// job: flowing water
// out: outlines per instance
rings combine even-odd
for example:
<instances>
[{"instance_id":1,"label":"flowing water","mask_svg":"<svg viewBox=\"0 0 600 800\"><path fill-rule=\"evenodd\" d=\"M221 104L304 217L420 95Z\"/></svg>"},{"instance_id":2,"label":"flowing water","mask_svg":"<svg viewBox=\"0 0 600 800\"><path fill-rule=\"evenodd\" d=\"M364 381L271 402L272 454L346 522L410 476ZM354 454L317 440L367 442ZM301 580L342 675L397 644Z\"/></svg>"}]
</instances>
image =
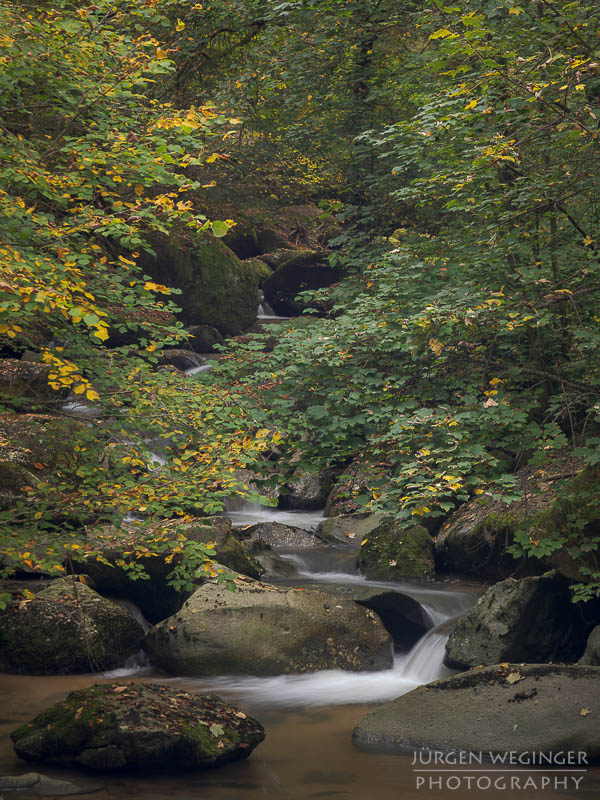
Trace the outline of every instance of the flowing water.
<instances>
[{"instance_id":1,"label":"flowing water","mask_svg":"<svg viewBox=\"0 0 600 800\"><path fill-rule=\"evenodd\" d=\"M283 675L265 678L234 676L195 679L167 676L141 660L133 660L124 668L100 675L62 676L0 676L0 702L4 711L0 724L0 774L18 774L39 768L21 763L13 753L8 734L12 729L74 689L105 681L154 681L180 686L190 691L216 693L260 719L268 734L265 740L247 760L213 771L177 775L88 777L63 768L39 767L45 775L73 781L81 786L91 781L102 786L92 796L98 800L219 800L281 798L288 800L330 799L335 800L444 800L464 798L501 800L516 797L528 800L538 797L541 777L555 778L551 772L530 772L535 785L524 786L529 773L520 773L520 789L491 788L481 781L500 777L491 771L477 773L479 783L458 791L450 785L423 786L409 756L367 752L355 748L351 739L353 728L375 704L394 698L420 685L449 674L442 662L445 642L455 619L474 603L482 587L455 583L410 584L368 581L354 571L352 557L333 570L331 556L324 549L319 556L306 551L286 553L298 569L297 582L324 583L381 588L410 595L422 605L434 625L409 652L396 653L392 669L367 673L330 670L303 675ZM274 519L310 529L322 519L320 512L283 512L262 507L229 514L239 524ZM600 795L600 769L588 771L576 792L572 784L546 784L542 794L550 800L596 800ZM75 793L75 800L89 796ZM19 796L27 800L28 794L20 792Z\"/></svg>"}]
</instances>

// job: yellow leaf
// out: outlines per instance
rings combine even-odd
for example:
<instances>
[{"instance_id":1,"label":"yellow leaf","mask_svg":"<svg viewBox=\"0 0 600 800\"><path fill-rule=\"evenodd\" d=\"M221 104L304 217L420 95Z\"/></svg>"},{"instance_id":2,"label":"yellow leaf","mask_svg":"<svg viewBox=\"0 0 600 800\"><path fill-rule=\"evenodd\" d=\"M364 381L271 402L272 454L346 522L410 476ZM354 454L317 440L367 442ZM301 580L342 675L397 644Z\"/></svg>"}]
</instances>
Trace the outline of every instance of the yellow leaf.
<instances>
[{"instance_id":1,"label":"yellow leaf","mask_svg":"<svg viewBox=\"0 0 600 800\"><path fill-rule=\"evenodd\" d=\"M99 399L99 395L95 390L91 389L86 392L86 398L90 401L97 400Z\"/></svg>"},{"instance_id":2,"label":"yellow leaf","mask_svg":"<svg viewBox=\"0 0 600 800\"><path fill-rule=\"evenodd\" d=\"M104 341L109 338L107 330L104 328L99 328L93 332L93 335L100 339Z\"/></svg>"},{"instance_id":3,"label":"yellow leaf","mask_svg":"<svg viewBox=\"0 0 600 800\"><path fill-rule=\"evenodd\" d=\"M182 20L178 18L176 24L175 29L176 27L176 31L181 31L185 28L185 24Z\"/></svg>"},{"instance_id":4,"label":"yellow leaf","mask_svg":"<svg viewBox=\"0 0 600 800\"><path fill-rule=\"evenodd\" d=\"M523 9L519 7L513 7L509 9L509 15L517 15L517 16L522 13L523 13Z\"/></svg>"},{"instance_id":5,"label":"yellow leaf","mask_svg":"<svg viewBox=\"0 0 600 800\"><path fill-rule=\"evenodd\" d=\"M74 390L73 390L75 394L82 394L86 389L86 388L85 384L80 384L76 386L75 385Z\"/></svg>"},{"instance_id":6,"label":"yellow leaf","mask_svg":"<svg viewBox=\"0 0 600 800\"><path fill-rule=\"evenodd\" d=\"M264 438L268 436L270 432L269 429L264 428L257 430L256 434L256 438Z\"/></svg>"},{"instance_id":7,"label":"yellow leaf","mask_svg":"<svg viewBox=\"0 0 600 800\"><path fill-rule=\"evenodd\" d=\"M368 538L366 538L362 540L360 545L361 547L363 546L368 542Z\"/></svg>"},{"instance_id":8,"label":"yellow leaf","mask_svg":"<svg viewBox=\"0 0 600 800\"><path fill-rule=\"evenodd\" d=\"M159 292L165 294L170 294L171 290L167 286L150 281L146 281L144 288L149 291L154 291Z\"/></svg>"},{"instance_id":9,"label":"yellow leaf","mask_svg":"<svg viewBox=\"0 0 600 800\"><path fill-rule=\"evenodd\" d=\"M585 89L585 84L580 83L575 86L575 89L581 91Z\"/></svg>"},{"instance_id":10,"label":"yellow leaf","mask_svg":"<svg viewBox=\"0 0 600 800\"><path fill-rule=\"evenodd\" d=\"M591 709L587 708L583 707L585 708L581 708L580 712L580 715L585 717L591 713Z\"/></svg>"},{"instance_id":11,"label":"yellow leaf","mask_svg":"<svg viewBox=\"0 0 600 800\"><path fill-rule=\"evenodd\" d=\"M471 101L465 106L464 110L467 111L473 109L478 105L479 99L476 99Z\"/></svg>"}]
</instances>

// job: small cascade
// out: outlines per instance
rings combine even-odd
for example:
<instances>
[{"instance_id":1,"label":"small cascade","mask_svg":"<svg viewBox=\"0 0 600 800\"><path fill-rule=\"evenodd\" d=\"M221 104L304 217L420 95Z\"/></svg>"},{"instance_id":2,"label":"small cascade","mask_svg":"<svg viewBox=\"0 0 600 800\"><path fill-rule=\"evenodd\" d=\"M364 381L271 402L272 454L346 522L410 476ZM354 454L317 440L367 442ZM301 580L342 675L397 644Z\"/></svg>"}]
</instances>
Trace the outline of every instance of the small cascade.
<instances>
[{"instance_id":1,"label":"small cascade","mask_svg":"<svg viewBox=\"0 0 600 800\"><path fill-rule=\"evenodd\" d=\"M207 362L200 365L191 367L185 370L185 375L195 375L206 372L213 368L215 362L211 361L207 361Z\"/></svg>"},{"instance_id":2,"label":"small cascade","mask_svg":"<svg viewBox=\"0 0 600 800\"><path fill-rule=\"evenodd\" d=\"M259 503L244 503L241 509L226 512L233 526L237 527L264 522L277 522L306 530L313 531L325 518L322 511L287 511L271 507L264 506Z\"/></svg>"}]
</instances>

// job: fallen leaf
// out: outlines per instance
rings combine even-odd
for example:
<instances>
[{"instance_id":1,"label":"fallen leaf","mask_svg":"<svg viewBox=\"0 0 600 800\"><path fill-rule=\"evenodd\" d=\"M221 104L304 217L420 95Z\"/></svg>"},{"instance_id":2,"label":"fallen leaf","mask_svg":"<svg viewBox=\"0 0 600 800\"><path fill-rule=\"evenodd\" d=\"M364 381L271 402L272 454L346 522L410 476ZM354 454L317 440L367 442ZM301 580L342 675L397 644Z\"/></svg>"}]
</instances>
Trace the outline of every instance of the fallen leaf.
<instances>
[{"instance_id":1,"label":"fallen leaf","mask_svg":"<svg viewBox=\"0 0 600 800\"><path fill-rule=\"evenodd\" d=\"M512 672L507 676L506 680L509 684L513 684L521 680L523 676L520 673L516 672Z\"/></svg>"},{"instance_id":2,"label":"fallen leaf","mask_svg":"<svg viewBox=\"0 0 600 800\"><path fill-rule=\"evenodd\" d=\"M587 708L581 708L580 712L580 715L585 717L591 713L591 709Z\"/></svg>"}]
</instances>

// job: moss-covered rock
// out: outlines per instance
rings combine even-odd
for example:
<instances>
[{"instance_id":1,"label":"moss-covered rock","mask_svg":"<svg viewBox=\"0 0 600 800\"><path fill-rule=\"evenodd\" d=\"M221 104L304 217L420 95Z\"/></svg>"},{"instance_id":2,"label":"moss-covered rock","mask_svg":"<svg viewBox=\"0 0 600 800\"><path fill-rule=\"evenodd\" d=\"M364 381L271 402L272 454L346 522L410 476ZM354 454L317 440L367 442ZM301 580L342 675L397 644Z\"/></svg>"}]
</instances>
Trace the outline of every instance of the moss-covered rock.
<instances>
[{"instance_id":1,"label":"moss-covered rock","mask_svg":"<svg viewBox=\"0 0 600 800\"><path fill-rule=\"evenodd\" d=\"M264 730L258 722L239 710L224 703L217 697L192 694L182 690L156 684L131 684L98 685L70 693L67 698L40 713L30 722L20 726L11 735L17 756L28 761L40 761L100 771L130 770L199 769L218 766L247 757L255 746L264 739Z\"/></svg>"},{"instance_id":2,"label":"moss-covered rock","mask_svg":"<svg viewBox=\"0 0 600 800\"><path fill-rule=\"evenodd\" d=\"M211 325L224 335L239 334L250 326L255 319L259 300L259 271L255 264L242 262L224 243L210 234L185 233L172 233L170 237L153 235L151 243L156 255L143 254L139 259L140 267L159 283L181 290L176 300L181 309L180 316L185 325Z\"/></svg>"},{"instance_id":3,"label":"moss-covered rock","mask_svg":"<svg viewBox=\"0 0 600 800\"><path fill-rule=\"evenodd\" d=\"M576 660L582 655L591 625L584 623L578 609L571 601L568 581L562 575L551 574L517 579L509 578L489 588L457 623L446 644L445 662L449 667L464 668L507 661L518 661L538 663L561 660L568 661Z\"/></svg>"},{"instance_id":4,"label":"moss-covered rock","mask_svg":"<svg viewBox=\"0 0 600 800\"><path fill-rule=\"evenodd\" d=\"M206 583L195 592L178 613L156 626L148 633L143 646L154 663L171 673L183 675L209 675L232 674L273 675L284 673L302 673L321 669L372 670L392 667L391 639L374 612L358 607L352 600L323 593L270 585L248 579L238 580L235 594L211 581Z\"/></svg>"},{"instance_id":5,"label":"moss-covered rock","mask_svg":"<svg viewBox=\"0 0 600 800\"><path fill-rule=\"evenodd\" d=\"M173 614L190 595L193 589L177 589L171 583L169 577L175 568L185 562L185 542L213 543L218 562L234 571L258 578L264 571L260 564L243 546L233 534L230 521L225 517L218 516L198 519L183 525L176 521L160 526L163 530L175 525L181 530L182 537L179 542L184 549L174 554L169 551L153 556L130 556L131 561L143 568L146 578L131 580L131 573L118 563L128 559L123 553L131 553L136 535L133 529L118 530L109 526L93 534L99 546L101 558L92 557L88 560L75 561L76 569L84 571L91 576L98 589L106 594L126 598L138 605L145 617L152 622L157 622ZM202 570L192 577L192 582L199 586L207 576ZM156 529L151 526L145 533L152 540Z\"/></svg>"},{"instance_id":6,"label":"moss-covered rock","mask_svg":"<svg viewBox=\"0 0 600 800\"><path fill-rule=\"evenodd\" d=\"M359 569L371 580L400 580L408 578L429 579L434 577L435 571L431 536L425 528L417 525L404 530L395 520L384 520L368 534L367 539L360 548L358 558Z\"/></svg>"},{"instance_id":7,"label":"moss-covered rock","mask_svg":"<svg viewBox=\"0 0 600 800\"><path fill-rule=\"evenodd\" d=\"M0 670L25 674L63 674L111 669L122 665L128 656L136 652L144 633L143 629L120 606L102 597L75 577L56 579L31 599L11 606L0 614Z\"/></svg>"}]
</instances>

